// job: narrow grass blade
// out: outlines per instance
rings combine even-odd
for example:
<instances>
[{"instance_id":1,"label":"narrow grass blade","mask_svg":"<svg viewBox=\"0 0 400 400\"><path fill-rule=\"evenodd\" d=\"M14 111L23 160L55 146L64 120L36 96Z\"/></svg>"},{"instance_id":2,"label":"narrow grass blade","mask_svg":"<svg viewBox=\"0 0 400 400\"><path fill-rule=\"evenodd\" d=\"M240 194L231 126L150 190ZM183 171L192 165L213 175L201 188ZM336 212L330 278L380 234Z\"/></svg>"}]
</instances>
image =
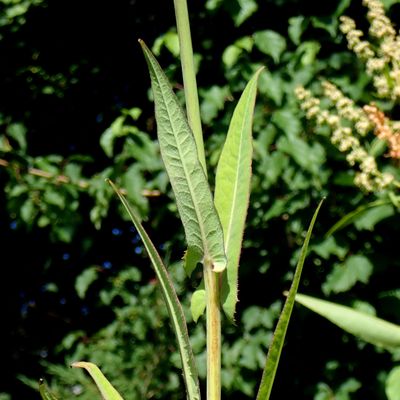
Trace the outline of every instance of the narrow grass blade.
<instances>
[{"instance_id":1,"label":"narrow grass blade","mask_svg":"<svg viewBox=\"0 0 400 400\"><path fill-rule=\"evenodd\" d=\"M359 217L366 211L372 208L386 204L390 204L390 200L377 200L365 205L360 206L343 217L329 229L325 236L328 237L335 233L337 231L341 229L350 224Z\"/></svg>"},{"instance_id":2,"label":"narrow grass blade","mask_svg":"<svg viewBox=\"0 0 400 400\"><path fill-rule=\"evenodd\" d=\"M111 384L96 365L92 363L88 362L76 362L71 365L72 367L81 368L85 369L90 375L94 381L100 392L104 400L124 400L118 392Z\"/></svg>"},{"instance_id":3,"label":"narrow grass blade","mask_svg":"<svg viewBox=\"0 0 400 400\"><path fill-rule=\"evenodd\" d=\"M185 115L165 75L157 61L142 40L140 42L149 68L155 104L155 110L161 154L175 195L179 212L185 231L188 247L186 255L186 267L189 274L202 259L210 260L214 271L219 273L226 268L226 259L224 249L222 228L214 205L212 195L203 169L199 161L195 139L186 119Z\"/></svg>"},{"instance_id":4,"label":"narrow grass blade","mask_svg":"<svg viewBox=\"0 0 400 400\"><path fill-rule=\"evenodd\" d=\"M142 225L138 216L130 206L125 198L112 182L108 181L122 202L141 238L145 246L160 284L170 317L179 348L182 364L183 374L189 400L200 400L200 391L197 371L189 339L186 322L182 308L177 296L172 282L165 266L154 245Z\"/></svg>"},{"instance_id":5,"label":"narrow grass blade","mask_svg":"<svg viewBox=\"0 0 400 400\"><path fill-rule=\"evenodd\" d=\"M288 294L276 328L274 334L267 356L266 364L263 373L261 382L257 396L257 400L268 400L270 396L278 365L287 329L295 300L295 296L298 289L302 271L311 235L317 216L323 201L323 199L319 204L314 214L310 224L303 244L291 287Z\"/></svg>"},{"instance_id":6,"label":"narrow grass blade","mask_svg":"<svg viewBox=\"0 0 400 400\"><path fill-rule=\"evenodd\" d=\"M224 311L229 319L233 321L238 297L238 270L241 246L245 225L250 193L252 153L252 126L258 78L263 68L260 68L250 80L242 94L232 116L226 140L221 154L216 173L215 204L222 225L224 236L225 252L228 260L226 269L223 276L222 301Z\"/></svg>"},{"instance_id":7,"label":"narrow grass blade","mask_svg":"<svg viewBox=\"0 0 400 400\"><path fill-rule=\"evenodd\" d=\"M371 344L390 350L400 349L400 326L394 324L374 316L366 314L352 308L301 294L296 294L296 301L306 307L327 319L347 332L356 336Z\"/></svg>"},{"instance_id":8,"label":"narrow grass blade","mask_svg":"<svg viewBox=\"0 0 400 400\"><path fill-rule=\"evenodd\" d=\"M41 396L43 400L58 400L56 396L51 392L45 383L43 379L40 379L39 382L39 391Z\"/></svg>"}]
</instances>

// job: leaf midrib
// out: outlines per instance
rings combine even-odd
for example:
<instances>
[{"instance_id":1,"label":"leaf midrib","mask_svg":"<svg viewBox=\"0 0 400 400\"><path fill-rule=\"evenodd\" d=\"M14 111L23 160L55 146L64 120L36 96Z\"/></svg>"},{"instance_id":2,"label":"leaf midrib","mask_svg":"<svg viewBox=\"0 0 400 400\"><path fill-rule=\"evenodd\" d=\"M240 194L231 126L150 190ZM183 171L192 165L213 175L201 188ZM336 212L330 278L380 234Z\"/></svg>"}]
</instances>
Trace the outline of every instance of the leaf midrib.
<instances>
[{"instance_id":1,"label":"leaf midrib","mask_svg":"<svg viewBox=\"0 0 400 400\"><path fill-rule=\"evenodd\" d=\"M166 111L168 115L168 122L172 130L180 160L184 171L186 180L188 184L189 189L196 215L201 236L203 245L203 257L208 259L209 255L209 251L204 227L203 222L201 217L201 213L195 200L194 191L192 186L191 179L189 179L190 174L189 174L185 163L181 151L175 132L174 126L172 122L174 117L170 113L168 107L165 107ZM167 104L166 98L160 81L157 75L158 74L154 74L158 83L163 100L164 104ZM183 118L184 116L185 118L183 110L182 111ZM202 168L200 164L199 162L199 168ZM176 105L180 108L179 104ZM172 88L168 88L172 91ZM190 127L188 124L189 129L190 131Z\"/></svg>"},{"instance_id":2,"label":"leaf midrib","mask_svg":"<svg viewBox=\"0 0 400 400\"><path fill-rule=\"evenodd\" d=\"M240 144L239 147L238 161L236 165L235 174L235 178L236 176L233 194L233 199L232 206L230 210L229 219L226 238L225 243L225 251L227 252L229 246L231 233L233 225L234 217L233 219L234 211L236 208L238 188L239 182L238 178L239 174L240 164L241 157L243 153L243 148L242 144L244 140L243 129L248 119L248 117L246 114L246 118L243 119L241 126ZM252 96L248 96L246 103L246 107L243 109L247 110L250 101Z\"/></svg>"}]
</instances>

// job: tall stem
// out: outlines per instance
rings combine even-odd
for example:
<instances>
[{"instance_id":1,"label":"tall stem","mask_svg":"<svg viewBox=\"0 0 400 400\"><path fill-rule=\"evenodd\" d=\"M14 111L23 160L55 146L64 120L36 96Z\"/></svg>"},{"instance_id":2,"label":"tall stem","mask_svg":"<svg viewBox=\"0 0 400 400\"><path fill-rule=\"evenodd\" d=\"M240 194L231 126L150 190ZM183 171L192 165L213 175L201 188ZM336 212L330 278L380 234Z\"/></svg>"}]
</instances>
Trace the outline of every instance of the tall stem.
<instances>
[{"instance_id":1,"label":"tall stem","mask_svg":"<svg viewBox=\"0 0 400 400\"><path fill-rule=\"evenodd\" d=\"M207 175L202 129L195 71L189 18L187 4L186 0L174 0L177 29L178 33L180 48L180 53L182 69L187 114L189 125L194 135L197 147L198 157L205 173Z\"/></svg>"},{"instance_id":2,"label":"tall stem","mask_svg":"<svg viewBox=\"0 0 400 400\"><path fill-rule=\"evenodd\" d=\"M207 400L221 400L221 326L220 303L219 296L220 292L219 281L219 274L212 271L212 264L205 259L204 266L204 278L206 294L207 344Z\"/></svg>"}]
</instances>

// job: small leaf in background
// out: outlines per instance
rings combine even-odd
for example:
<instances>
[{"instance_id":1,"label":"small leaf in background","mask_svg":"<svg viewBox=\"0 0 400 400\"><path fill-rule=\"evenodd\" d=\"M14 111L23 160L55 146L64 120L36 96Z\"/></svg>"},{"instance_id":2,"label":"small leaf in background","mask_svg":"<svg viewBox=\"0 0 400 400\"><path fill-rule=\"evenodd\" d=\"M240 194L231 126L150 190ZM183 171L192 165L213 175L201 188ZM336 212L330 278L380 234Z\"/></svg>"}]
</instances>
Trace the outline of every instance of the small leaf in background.
<instances>
[{"instance_id":1,"label":"small leaf in background","mask_svg":"<svg viewBox=\"0 0 400 400\"><path fill-rule=\"evenodd\" d=\"M20 150L25 151L27 147L26 134L26 129L24 125L20 123L13 123L8 126L6 130L7 134L17 142L20 148Z\"/></svg>"},{"instance_id":2,"label":"small leaf in background","mask_svg":"<svg viewBox=\"0 0 400 400\"><path fill-rule=\"evenodd\" d=\"M336 256L340 259L344 258L348 250L347 246L339 245L333 237L329 236L317 244L314 244L311 249L313 251L318 255L326 260L332 255Z\"/></svg>"},{"instance_id":3,"label":"small leaf in background","mask_svg":"<svg viewBox=\"0 0 400 400\"><path fill-rule=\"evenodd\" d=\"M394 324L371 315L366 314L349 307L313 297L301 294L296 294L296 301L306 307L327 319L347 332L362 339L367 342L390 351L400 348L400 326Z\"/></svg>"},{"instance_id":4,"label":"small leaf in background","mask_svg":"<svg viewBox=\"0 0 400 400\"><path fill-rule=\"evenodd\" d=\"M75 285L75 289L79 297L82 299L84 298L87 291L90 285L97 279L98 275L98 267L91 267L86 269L76 278Z\"/></svg>"},{"instance_id":5,"label":"small leaf in background","mask_svg":"<svg viewBox=\"0 0 400 400\"><path fill-rule=\"evenodd\" d=\"M174 29L167 32L156 39L152 48L153 53L158 56L160 55L163 47L164 47L175 57L179 57L180 50L179 49L179 40L178 35L175 29Z\"/></svg>"},{"instance_id":6,"label":"small leaf in background","mask_svg":"<svg viewBox=\"0 0 400 400\"><path fill-rule=\"evenodd\" d=\"M282 103L284 92L284 82L280 75L281 74L275 74L268 72L270 71L266 71L259 77L259 91L267 97L274 101L277 106L280 106Z\"/></svg>"},{"instance_id":7,"label":"small leaf in background","mask_svg":"<svg viewBox=\"0 0 400 400\"><path fill-rule=\"evenodd\" d=\"M193 294L191 298L191 306L190 306L192 317L195 323L196 322L197 322L200 316L204 313L206 306L206 293L203 284L203 288L198 288Z\"/></svg>"},{"instance_id":8,"label":"small leaf in background","mask_svg":"<svg viewBox=\"0 0 400 400\"><path fill-rule=\"evenodd\" d=\"M233 320L238 299L237 295L238 289L238 270L241 247L250 195L252 152L252 126L258 78L262 70L262 67L253 76L244 90L234 111L218 165L216 174L215 197L215 204L222 226L224 234L225 251L228 259L227 268L223 276L221 298L224 310L229 319Z\"/></svg>"},{"instance_id":9,"label":"small leaf in background","mask_svg":"<svg viewBox=\"0 0 400 400\"><path fill-rule=\"evenodd\" d=\"M344 292L350 289L358 282L364 283L364 284L368 283L370 277L373 271L373 266L367 257L360 255L353 255L348 257L343 264L336 264L327 277L326 281L322 284L322 289L325 295L329 295L331 292L336 293Z\"/></svg>"},{"instance_id":10,"label":"small leaf in background","mask_svg":"<svg viewBox=\"0 0 400 400\"><path fill-rule=\"evenodd\" d=\"M280 61L280 57L286 48L286 41L284 37L278 33L274 31L270 30L259 31L254 33L253 35L256 47L263 53L271 56L275 63L277 63Z\"/></svg>"},{"instance_id":11,"label":"small leaf in background","mask_svg":"<svg viewBox=\"0 0 400 400\"><path fill-rule=\"evenodd\" d=\"M292 111L286 109L282 109L275 112L274 113L271 120L278 127L290 138L293 137L297 137L301 133L303 129L300 120Z\"/></svg>"},{"instance_id":12,"label":"small leaf in background","mask_svg":"<svg viewBox=\"0 0 400 400\"><path fill-rule=\"evenodd\" d=\"M249 36L246 36L237 40L236 40L234 44L228 46L224 51L222 57L223 62L226 68L230 68L236 64L241 54L245 51L250 52L252 48L254 43L253 39Z\"/></svg>"},{"instance_id":13,"label":"small leaf in background","mask_svg":"<svg viewBox=\"0 0 400 400\"><path fill-rule=\"evenodd\" d=\"M39 391L41 396L43 400L58 400L56 396L50 391L43 379L40 379L39 382Z\"/></svg>"},{"instance_id":14,"label":"small leaf in background","mask_svg":"<svg viewBox=\"0 0 400 400\"><path fill-rule=\"evenodd\" d=\"M201 113L202 119L205 124L209 124L218 116L218 112L222 110L227 99L230 95L228 86L221 87L217 86L212 86L205 90L200 90L200 94L202 98L201 105Z\"/></svg>"},{"instance_id":15,"label":"small leaf in background","mask_svg":"<svg viewBox=\"0 0 400 400\"><path fill-rule=\"evenodd\" d=\"M308 24L308 21L303 17L305 16L295 16L297 17L293 17L289 18L289 24L288 33L290 38L294 44L299 45L300 45L300 42L301 36Z\"/></svg>"},{"instance_id":16,"label":"small leaf in background","mask_svg":"<svg viewBox=\"0 0 400 400\"><path fill-rule=\"evenodd\" d=\"M400 366L397 366L391 370L386 380L385 388L385 392L387 396L388 400L400 400Z\"/></svg>"},{"instance_id":17,"label":"small leaf in background","mask_svg":"<svg viewBox=\"0 0 400 400\"><path fill-rule=\"evenodd\" d=\"M245 21L253 14L257 11L258 7L257 1L253 0L237 0L240 10L238 13L235 13L235 19L234 17L235 25L239 26Z\"/></svg>"},{"instance_id":18,"label":"small leaf in background","mask_svg":"<svg viewBox=\"0 0 400 400\"><path fill-rule=\"evenodd\" d=\"M118 392L111 384L96 365L92 363L88 362L76 362L72 364L72 367L79 368L83 368L89 373L96 384L104 400L124 400Z\"/></svg>"},{"instance_id":19,"label":"small leaf in background","mask_svg":"<svg viewBox=\"0 0 400 400\"><path fill-rule=\"evenodd\" d=\"M199 160L196 143L192 132L177 98L174 93L168 80L157 61L143 41L140 41L149 69L154 95L158 137L162 156L174 193L180 216L184 227L188 248L186 255L191 264L185 263L186 269L189 275L203 258L210 259L214 272L222 272L226 267L226 258L225 254L222 228L214 204L210 188L205 174Z\"/></svg>"},{"instance_id":20,"label":"small leaf in background","mask_svg":"<svg viewBox=\"0 0 400 400\"><path fill-rule=\"evenodd\" d=\"M359 217L355 219L354 223L355 227L359 230L363 230L363 229L372 231L377 223L384 219L394 215L395 213L394 206L387 204L385 205L381 205L365 210Z\"/></svg>"}]
</instances>

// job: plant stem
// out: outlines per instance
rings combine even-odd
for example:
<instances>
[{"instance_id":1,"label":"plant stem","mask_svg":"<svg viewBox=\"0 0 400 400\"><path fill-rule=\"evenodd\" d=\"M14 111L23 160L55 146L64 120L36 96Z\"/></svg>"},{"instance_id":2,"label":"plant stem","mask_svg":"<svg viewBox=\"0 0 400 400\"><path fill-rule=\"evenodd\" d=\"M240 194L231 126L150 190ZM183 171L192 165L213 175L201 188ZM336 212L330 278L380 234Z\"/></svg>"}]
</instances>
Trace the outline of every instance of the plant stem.
<instances>
[{"instance_id":1,"label":"plant stem","mask_svg":"<svg viewBox=\"0 0 400 400\"><path fill-rule=\"evenodd\" d=\"M212 271L212 265L210 261L204 260L204 278L206 294L206 316L207 324L206 328L207 334L207 400L220 400L221 396L221 326L220 303L219 295L220 291L219 280L219 274Z\"/></svg>"},{"instance_id":2,"label":"plant stem","mask_svg":"<svg viewBox=\"0 0 400 400\"><path fill-rule=\"evenodd\" d=\"M189 19L187 4L186 0L174 0L177 29L179 40L181 61L184 87L187 116L189 125L194 135L197 147L198 157L205 173L207 175L202 129L195 71Z\"/></svg>"}]
</instances>

